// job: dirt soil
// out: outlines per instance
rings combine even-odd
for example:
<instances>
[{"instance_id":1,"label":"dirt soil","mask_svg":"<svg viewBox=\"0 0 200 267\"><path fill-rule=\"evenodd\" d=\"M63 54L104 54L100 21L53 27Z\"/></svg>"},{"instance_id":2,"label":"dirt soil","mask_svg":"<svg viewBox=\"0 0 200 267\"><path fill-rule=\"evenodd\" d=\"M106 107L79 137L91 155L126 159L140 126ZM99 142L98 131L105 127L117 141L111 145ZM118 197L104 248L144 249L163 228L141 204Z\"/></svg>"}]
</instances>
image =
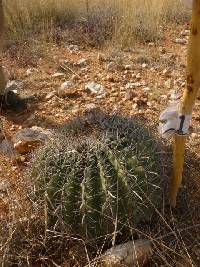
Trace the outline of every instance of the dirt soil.
<instances>
[{"instance_id":1,"label":"dirt soil","mask_svg":"<svg viewBox=\"0 0 200 267\"><path fill-rule=\"evenodd\" d=\"M119 112L126 116L133 116L145 120L147 124L156 129L160 112L166 108L173 89L182 94L185 87L186 67L186 57L188 34L188 24L184 28L168 29L165 34L165 38L157 43L151 43L143 45L137 45L129 50L118 50L107 46L101 49L93 48L80 43L75 47L63 42L60 46L47 44L41 53L30 48L27 53L21 48L11 49L5 52L2 59L9 79L23 82L19 92L24 95L35 96L29 102L27 110L21 113L1 112L1 118L6 137L10 139L19 129L34 126L51 129L57 129L77 116L96 108L109 112ZM193 121L187 143L185 178L180 195L189 196L189 201L187 205L191 212L188 217L183 207L186 203L178 199L178 206L181 210L175 212L175 219L180 218L187 221L187 226L200 224L199 203L200 193L200 96L194 108ZM8 180L14 187L30 166L31 154L25 155L18 163L13 157L0 154L0 180ZM92 93L85 89L85 85L91 81L104 85L105 94ZM62 83L68 80L73 81L74 85L63 97L59 96L58 90ZM190 238L192 249L196 251L200 240L200 228L195 228L196 241ZM3 199L0 203L0 212L6 212ZM137 83L136 89L127 89L129 83ZM80 59L86 59L86 63L77 64ZM170 179L171 166L166 176ZM64 73L57 77L52 77L56 73ZM200 254L195 257L196 263L200 258ZM166 146L169 151L171 149L168 141ZM184 42L177 42L177 38L184 40Z\"/></svg>"}]
</instances>

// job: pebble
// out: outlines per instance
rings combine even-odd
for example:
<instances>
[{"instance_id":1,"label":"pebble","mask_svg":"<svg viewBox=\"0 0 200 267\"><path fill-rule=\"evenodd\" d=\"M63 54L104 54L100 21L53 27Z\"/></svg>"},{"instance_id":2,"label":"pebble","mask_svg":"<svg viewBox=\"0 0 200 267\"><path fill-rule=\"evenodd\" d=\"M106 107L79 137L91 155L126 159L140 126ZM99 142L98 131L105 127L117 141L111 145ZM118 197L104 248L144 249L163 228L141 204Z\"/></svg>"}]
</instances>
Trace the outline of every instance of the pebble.
<instances>
[{"instance_id":1,"label":"pebble","mask_svg":"<svg viewBox=\"0 0 200 267\"><path fill-rule=\"evenodd\" d=\"M185 30L181 32L181 36L189 36L190 34L190 30Z\"/></svg>"},{"instance_id":2,"label":"pebble","mask_svg":"<svg viewBox=\"0 0 200 267\"><path fill-rule=\"evenodd\" d=\"M142 77L141 73L138 73L135 78L138 80L140 80Z\"/></svg>"},{"instance_id":3,"label":"pebble","mask_svg":"<svg viewBox=\"0 0 200 267\"><path fill-rule=\"evenodd\" d=\"M26 75L29 76L35 72L37 72L39 71L35 68L29 68L28 70L27 68Z\"/></svg>"},{"instance_id":4,"label":"pebble","mask_svg":"<svg viewBox=\"0 0 200 267\"><path fill-rule=\"evenodd\" d=\"M47 94L45 98L46 100L50 100L51 99L55 96L55 92L51 92Z\"/></svg>"},{"instance_id":5,"label":"pebble","mask_svg":"<svg viewBox=\"0 0 200 267\"><path fill-rule=\"evenodd\" d=\"M63 97L68 93L68 89L72 88L76 85L71 81L65 81L60 87L57 92L59 96Z\"/></svg>"},{"instance_id":6,"label":"pebble","mask_svg":"<svg viewBox=\"0 0 200 267\"><path fill-rule=\"evenodd\" d=\"M134 83L127 83L126 85L126 89L130 89L137 88L142 86L142 84L138 82Z\"/></svg>"},{"instance_id":7,"label":"pebble","mask_svg":"<svg viewBox=\"0 0 200 267\"><path fill-rule=\"evenodd\" d=\"M174 41L174 43L180 44L184 45L187 44L187 40L183 38L176 38Z\"/></svg>"},{"instance_id":8,"label":"pebble","mask_svg":"<svg viewBox=\"0 0 200 267\"><path fill-rule=\"evenodd\" d=\"M51 76L54 78L61 78L65 77L65 74L60 72L58 72L56 73Z\"/></svg>"},{"instance_id":9,"label":"pebble","mask_svg":"<svg viewBox=\"0 0 200 267\"><path fill-rule=\"evenodd\" d=\"M72 44L68 46L69 50L72 51L78 51L79 49L78 45L74 45Z\"/></svg>"},{"instance_id":10,"label":"pebble","mask_svg":"<svg viewBox=\"0 0 200 267\"><path fill-rule=\"evenodd\" d=\"M86 90L92 92L90 93L101 94L105 92L105 90L104 86L93 81L90 82L85 85L85 88Z\"/></svg>"},{"instance_id":11,"label":"pebble","mask_svg":"<svg viewBox=\"0 0 200 267\"><path fill-rule=\"evenodd\" d=\"M131 64L126 65L124 66L125 70L133 70L133 65Z\"/></svg>"}]
</instances>

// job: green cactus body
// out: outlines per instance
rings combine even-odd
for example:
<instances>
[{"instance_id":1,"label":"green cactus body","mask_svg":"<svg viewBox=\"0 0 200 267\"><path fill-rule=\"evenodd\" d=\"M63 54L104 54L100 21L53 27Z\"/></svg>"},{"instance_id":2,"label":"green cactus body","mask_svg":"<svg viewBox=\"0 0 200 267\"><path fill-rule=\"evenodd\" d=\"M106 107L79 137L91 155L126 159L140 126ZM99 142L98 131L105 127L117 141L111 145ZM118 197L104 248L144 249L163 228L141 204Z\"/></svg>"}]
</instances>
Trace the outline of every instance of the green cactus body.
<instances>
[{"instance_id":1,"label":"green cactus body","mask_svg":"<svg viewBox=\"0 0 200 267\"><path fill-rule=\"evenodd\" d=\"M66 128L65 133L57 138L50 144L40 150L33 163L32 172L31 176L34 179L38 194L43 199L45 195L49 204L49 221L54 223L62 219L68 227L69 234L78 235L86 240L90 240L105 237L111 240L115 232L128 232L142 221L148 220L155 208L159 208L160 201L162 193L160 186L160 177L157 172L159 163L157 154L158 150L155 142L148 131L143 131L141 136L141 126L132 122L127 125L124 121L117 120L113 120L108 123L109 127L104 127L100 124L95 123L95 135L88 131L86 128L78 127L74 129ZM82 133L82 138L73 136L75 132L79 134ZM97 124L99 128L98 134L96 134Z\"/></svg>"}]
</instances>

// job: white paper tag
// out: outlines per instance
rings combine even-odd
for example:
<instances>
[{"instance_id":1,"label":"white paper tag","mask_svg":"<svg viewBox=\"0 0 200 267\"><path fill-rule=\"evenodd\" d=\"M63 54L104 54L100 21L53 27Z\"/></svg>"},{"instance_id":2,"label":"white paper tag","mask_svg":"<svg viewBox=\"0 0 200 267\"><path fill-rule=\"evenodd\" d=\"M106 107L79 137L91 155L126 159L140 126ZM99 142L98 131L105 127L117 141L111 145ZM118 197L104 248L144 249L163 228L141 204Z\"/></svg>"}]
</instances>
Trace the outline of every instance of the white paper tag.
<instances>
[{"instance_id":1,"label":"white paper tag","mask_svg":"<svg viewBox=\"0 0 200 267\"><path fill-rule=\"evenodd\" d=\"M180 135L185 135L188 133L192 117L192 115L186 115L182 114L179 112L180 108L180 103L179 101L171 104L167 109L162 112L159 119L160 121L159 127L159 131L162 136L166 138L170 138L171 137L176 133Z\"/></svg>"}]
</instances>

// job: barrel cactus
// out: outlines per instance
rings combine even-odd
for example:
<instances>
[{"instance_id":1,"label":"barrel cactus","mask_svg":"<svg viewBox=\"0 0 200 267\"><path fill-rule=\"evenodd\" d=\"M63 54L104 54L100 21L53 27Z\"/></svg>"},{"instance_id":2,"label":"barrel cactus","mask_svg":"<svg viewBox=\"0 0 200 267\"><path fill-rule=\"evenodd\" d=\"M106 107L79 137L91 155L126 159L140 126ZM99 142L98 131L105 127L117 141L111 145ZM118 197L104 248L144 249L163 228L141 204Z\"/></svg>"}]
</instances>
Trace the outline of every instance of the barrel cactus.
<instances>
[{"instance_id":1,"label":"barrel cactus","mask_svg":"<svg viewBox=\"0 0 200 267\"><path fill-rule=\"evenodd\" d=\"M156 208L158 208L161 202L162 191L160 185L161 181L159 173L160 165L159 147L150 133L142 125L135 121L116 117L105 116L100 118L92 117L83 119L76 123L66 126L62 134L57 135L46 146L39 150L34 160L32 167L31 176L35 180L36 191L39 196L46 200L48 208L48 216L50 224L58 225L61 223L67 225L70 234L77 235L87 240L94 239L107 236L111 241L113 233L128 233L139 223L148 220Z\"/></svg>"}]
</instances>

